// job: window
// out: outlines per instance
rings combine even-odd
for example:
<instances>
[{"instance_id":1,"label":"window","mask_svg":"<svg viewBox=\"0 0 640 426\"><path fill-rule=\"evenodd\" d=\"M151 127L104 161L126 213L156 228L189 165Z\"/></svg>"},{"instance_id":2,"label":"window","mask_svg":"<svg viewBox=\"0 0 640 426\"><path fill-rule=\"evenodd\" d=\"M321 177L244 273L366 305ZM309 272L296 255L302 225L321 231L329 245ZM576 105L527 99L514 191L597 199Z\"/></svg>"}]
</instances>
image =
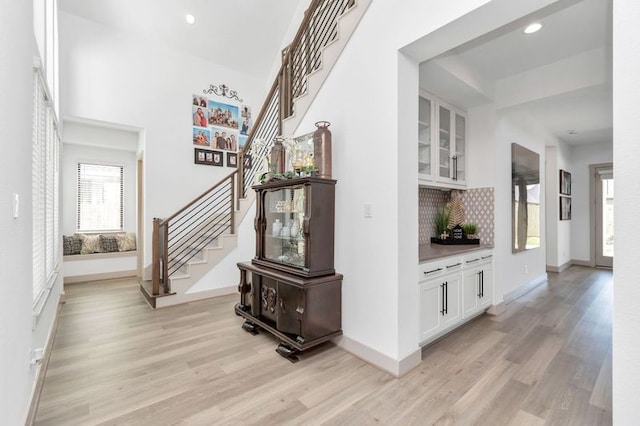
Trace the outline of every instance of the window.
<instances>
[{"instance_id":1,"label":"window","mask_svg":"<svg viewBox=\"0 0 640 426\"><path fill-rule=\"evenodd\" d=\"M60 261L59 223L58 217L59 207L59 150L60 140L55 112L45 82L41 67L35 65L33 75L33 113L32 146L32 192L33 214L33 295L36 303L40 300L46 288L50 288L54 282Z\"/></svg>"},{"instance_id":2,"label":"window","mask_svg":"<svg viewBox=\"0 0 640 426\"><path fill-rule=\"evenodd\" d=\"M93 164L79 163L77 181L78 185L77 196L77 226L78 232L119 231L123 230L123 167Z\"/></svg>"}]
</instances>

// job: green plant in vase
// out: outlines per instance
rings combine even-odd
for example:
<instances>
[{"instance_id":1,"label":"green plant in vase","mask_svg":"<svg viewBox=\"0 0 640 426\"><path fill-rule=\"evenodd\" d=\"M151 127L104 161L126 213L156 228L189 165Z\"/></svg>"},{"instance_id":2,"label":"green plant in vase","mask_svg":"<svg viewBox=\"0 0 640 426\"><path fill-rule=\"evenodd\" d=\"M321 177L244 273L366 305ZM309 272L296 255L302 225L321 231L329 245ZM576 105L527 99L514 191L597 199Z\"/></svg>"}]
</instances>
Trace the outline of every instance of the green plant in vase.
<instances>
[{"instance_id":1,"label":"green plant in vase","mask_svg":"<svg viewBox=\"0 0 640 426\"><path fill-rule=\"evenodd\" d=\"M437 212L435 217L435 221L436 235L443 239L448 237L449 225L450 214L448 209L444 208Z\"/></svg>"},{"instance_id":2,"label":"green plant in vase","mask_svg":"<svg viewBox=\"0 0 640 426\"><path fill-rule=\"evenodd\" d=\"M474 238L478 228L477 224L473 223L465 223L461 225L461 226L466 237L469 238Z\"/></svg>"}]
</instances>

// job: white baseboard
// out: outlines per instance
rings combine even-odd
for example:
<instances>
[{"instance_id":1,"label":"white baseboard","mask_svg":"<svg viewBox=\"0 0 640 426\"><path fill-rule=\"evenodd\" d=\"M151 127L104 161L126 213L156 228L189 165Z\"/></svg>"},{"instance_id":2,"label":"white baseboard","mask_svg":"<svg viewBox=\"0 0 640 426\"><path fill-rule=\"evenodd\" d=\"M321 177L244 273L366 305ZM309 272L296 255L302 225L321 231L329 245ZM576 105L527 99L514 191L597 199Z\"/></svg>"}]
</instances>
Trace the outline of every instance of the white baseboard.
<instances>
[{"instance_id":1,"label":"white baseboard","mask_svg":"<svg viewBox=\"0 0 640 426\"><path fill-rule=\"evenodd\" d=\"M422 349L418 348L410 354L399 360L394 359L348 337L343 335L333 340L337 346L357 357L396 377L400 377L404 375L420 364L422 360Z\"/></svg>"},{"instance_id":2,"label":"white baseboard","mask_svg":"<svg viewBox=\"0 0 640 426\"><path fill-rule=\"evenodd\" d=\"M549 272L559 273L564 271L570 267L573 263L572 259L563 264L558 266L548 265L546 265L546 271Z\"/></svg>"},{"instance_id":3,"label":"white baseboard","mask_svg":"<svg viewBox=\"0 0 640 426\"><path fill-rule=\"evenodd\" d=\"M84 275L70 276L64 277L64 284L69 284L83 282L99 281L104 280L120 278L125 278L134 277L138 274L136 270L128 270L126 271L122 271L112 272L93 274Z\"/></svg>"},{"instance_id":4,"label":"white baseboard","mask_svg":"<svg viewBox=\"0 0 640 426\"><path fill-rule=\"evenodd\" d=\"M238 301L239 299L239 294L237 284L232 286L209 290L191 293L181 294L177 294L165 297L160 297L156 299L156 308L166 307L201 300L217 297L233 294L238 294Z\"/></svg>"},{"instance_id":5,"label":"white baseboard","mask_svg":"<svg viewBox=\"0 0 640 426\"><path fill-rule=\"evenodd\" d=\"M25 425L30 426L34 424L41 395L52 349L57 330L60 313L62 306L65 302L65 294L63 291L59 296L59 300L45 343L42 361L36 368L37 368L30 397L30 402L25 423Z\"/></svg>"},{"instance_id":6,"label":"white baseboard","mask_svg":"<svg viewBox=\"0 0 640 426\"><path fill-rule=\"evenodd\" d=\"M548 277L546 273L545 273L530 281L518 288L504 295L504 303L508 304L509 303L525 294L541 284L547 282Z\"/></svg>"},{"instance_id":7,"label":"white baseboard","mask_svg":"<svg viewBox=\"0 0 640 426\"><path fill-rule=\"evenodd\" d=\"M491 305L486 311L487 315L496 316L506 312L506 306L504 301L499 303Z\"/></svg>"},{"instance_id":8,"label":"white baseboard","mask_svg":"<svg viewBox=\"0 0 640 426\"><path fill-rule=\"evenodd\" d=\"M580 260L572 259L571 262L571 264L581 266L591 267L595 267L595 262L593 262L590 260Z\"/></svg>"}]
</instances>

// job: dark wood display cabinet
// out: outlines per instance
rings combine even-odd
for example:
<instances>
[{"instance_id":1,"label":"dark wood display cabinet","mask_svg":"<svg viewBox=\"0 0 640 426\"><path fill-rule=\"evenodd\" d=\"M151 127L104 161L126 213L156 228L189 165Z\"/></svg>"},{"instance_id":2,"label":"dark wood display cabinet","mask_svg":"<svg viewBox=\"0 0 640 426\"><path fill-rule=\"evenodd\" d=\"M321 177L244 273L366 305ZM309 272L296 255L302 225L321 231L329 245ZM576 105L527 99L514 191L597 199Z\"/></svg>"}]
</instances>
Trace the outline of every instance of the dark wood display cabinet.
<instances>
[{"instance_id":1,"label":"dark wood display cabinet","mask_svg":"<svg viewBox=\"0 0 640 426\"><path fill-rule=\"evenodd\" d=\"M257 194L256 215L254 226L256 231L256 253L253 264L274 268L305 277L328 275L334 273L334 244L335 180L308 177L267 183L253 187Z\"/></svg>"},{"instance_id":2,"label":"dark wood display cabinet","mask_svg":"<svg viewBox=\"0 0 640 426\"><path fill-rule=\"evenodd\" d=\"M279 354L293 362L297 361L296 354L342 334L341 325L341 295L342 275L334 272L334 240L335 180L306 177L268 183L253 187L257 194L257 208L255 221L256 239L256 256L250 263L238 263L240 274L240 301L235 307L235 312L246 319L242 329L254 334L262 329L271 333L281 342L276 350Z\"/></svg>"}]
</instances>

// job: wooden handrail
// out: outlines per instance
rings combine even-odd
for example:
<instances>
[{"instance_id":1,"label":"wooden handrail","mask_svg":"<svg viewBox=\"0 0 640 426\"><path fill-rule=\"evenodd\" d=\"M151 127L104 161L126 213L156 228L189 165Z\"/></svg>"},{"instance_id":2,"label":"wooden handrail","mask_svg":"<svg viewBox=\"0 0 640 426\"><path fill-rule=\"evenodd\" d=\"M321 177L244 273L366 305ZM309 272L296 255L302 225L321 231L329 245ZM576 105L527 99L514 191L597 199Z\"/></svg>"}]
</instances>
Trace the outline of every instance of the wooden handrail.
<instances>
[{"instance_id":1,"label":"wooden handrail","mask_svg":"<svg viewBox=\"0 0 640 426\"><path fill-rule=\"evenodd\" d=\"M268 154L272 138L283 134L283 121L294 113L294 99L307 91L307 76L320 66L322 48L336 37L337 19L355 4L355 0L312 0L292 41L282 52L282 64L247 137L246 143L238 153L238 167L210 188L165 219L153 219L152 264L153 295L159 296L161 284L166 294L170 292L169 277L182 267L201 250L225 232L235 234L237 225L234 213L240 207L240 198L244 196L261 169L264 159ZM245 170L245 160L256 138L267 139L257 152L252 152L252 167Z\"/></svg>"},{"instance_id":2,"label":"wooden handrail","mask_svg":"<svg viewBox=\"0 0 640 426\"><path fill-rule=\"evenodd\" d=\"M161 224L166 224L185 211L190 207L202 199L206 196L212 191L223 184L231 177L238 172L238 168L231 173L222 179L212 187L208 189L201 194L182 208L167 218L163 220Z\"/></svg>"}]
</instances>

